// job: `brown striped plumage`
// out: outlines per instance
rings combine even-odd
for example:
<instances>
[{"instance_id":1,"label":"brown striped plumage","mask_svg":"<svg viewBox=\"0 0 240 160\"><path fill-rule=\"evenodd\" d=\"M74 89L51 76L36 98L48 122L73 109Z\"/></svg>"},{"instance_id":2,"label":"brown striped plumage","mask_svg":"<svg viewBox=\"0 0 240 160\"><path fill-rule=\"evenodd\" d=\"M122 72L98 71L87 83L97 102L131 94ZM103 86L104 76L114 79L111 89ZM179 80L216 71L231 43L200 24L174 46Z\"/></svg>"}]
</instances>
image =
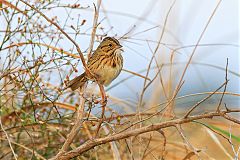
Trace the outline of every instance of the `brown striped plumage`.
<instances>
[{"instance_id":1,"label":"brown striped plumage","mask_svg":"<svg viewBox=\"0 0 240 160\"><path fill-rule=\"evenodd\" d=\"M110 37L107 37L103 39L103 40L88 61L87 65L92 74L94 74L97 79L98 79L99 83L105 86L108 86L120 73L122 69L123 65L123 59L121 54L122 50L122 46L120 45L119 41L114 38ZM69 87L73 90L75 90L80 87L80 88L89 80L93 80L93 78L88 76L84 73L70 81L67 86L68 87Z\"/></svg>"}]
</instances>

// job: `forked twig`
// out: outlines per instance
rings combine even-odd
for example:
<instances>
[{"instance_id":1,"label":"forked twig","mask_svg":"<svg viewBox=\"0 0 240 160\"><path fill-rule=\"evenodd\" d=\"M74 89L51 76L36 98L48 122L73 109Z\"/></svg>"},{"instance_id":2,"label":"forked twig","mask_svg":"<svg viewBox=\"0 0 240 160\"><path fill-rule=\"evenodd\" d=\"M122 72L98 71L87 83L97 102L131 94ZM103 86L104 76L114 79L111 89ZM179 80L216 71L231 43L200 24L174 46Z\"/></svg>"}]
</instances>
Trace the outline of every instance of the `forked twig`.
<instances>
[{"instance_id":1,"label":"forked twig","mask_svg":"<svg viewBox=\"0 0 240 160\"><path fill-rule=\"evenodd\" d=\"M183 130L184 129L182 129L180 124L176 124L178 125L175 125L175 127L177 130L180 136L182 137L183 141L185 141L185 142L189 148L190 149L194 152L194 154L200 158L200 156L198 152L200 152L200 150L196 149L195 148L188 140L186 136L184 135Z\"/></svg>"},{"instance_id":2,"label":"forked twig","mask_svg":"<svg viewBox=\"0 0 240 160\"><path fill-rule=\"evenodd\" d=\"M193 110L197 108L200 104L204 102L211 97L219 90L223 87L225 86L228 81L225 82L218 88L213 92L203 99L198 102L192 107L191 106L191 110L190 108L189 110L184 116L184 118L186 118L190 115Z\"/></svg>"},{"instance_id":3,"label":"forked twig","mask_svg":"<svg viewBox=\"0 0 240 160\"><path fill-rule=\"evenodd\" d=\"M227 72L228 68L228 60L227 58L226 70L225 81L222 85L209 95L200 101L195 104L185 115L184 118L185 118L190 115L191 112L195 109L202 103L208 99L221 89L223 86L224 88L224 90L221 97L219 104L217 108L217 111L220 111L220 106L222 102L224 95L226 91L227 84L229 80L228 81L228 76Z\"/></svg>"},{"instance_id":4,"label":"forked twig","mask_svg":"<svg viewBox=\"0 0 240 160\"><path fill-rule=\"evenodd\" d=\"M152 135L151 134L148 140L147 144L143 152L141 160L144 160L145 155L147 150L149 149L149 145L150 145L152 139Z\"/></svg>"},{"instance_id":5,"label":"forked twig","mask_svg":"<svg viewBox=\"0 0 240 160\"><path fill-rule=\"evenodd\" d=\"M25 14L27 13L21 10L17 7L11 3L6 0L0 0L0 3L4 4L9 7L14 9L15 10L16 10L24 15L29 18L27 14Z\"/></svg>"},{"instance_id":6,"label":"forked twig","mask_svg":"<svg viewBox=\"0 0 240 160\"><path fill-rule=\"evenodd\" d=\"M91 75L91 74L86 64L84 57L78 44L63 30L58 24L54 22L50 19L44 14L32 5L31 5L23 0L19 0L23 3L28 6L32 9L38 13L51 24L52 24L62 33L74 44L78 52L83 65L86 70L87 73Z\"/></svg>"},{"instance_id":7,"label":"forked twig","mask_svg":"<svg viewBox=\"0 0 240 160\"><path fill-rule=\"evenodd\" d=\"M220 111L220 107L223 100L223 98L225 94L227 86L229 80L228 79L228 57L227 60L225 71L225 79L226 83L224 87L224 90L218 105L217 107L217 111Z\"/></svg>"}]
</instances>

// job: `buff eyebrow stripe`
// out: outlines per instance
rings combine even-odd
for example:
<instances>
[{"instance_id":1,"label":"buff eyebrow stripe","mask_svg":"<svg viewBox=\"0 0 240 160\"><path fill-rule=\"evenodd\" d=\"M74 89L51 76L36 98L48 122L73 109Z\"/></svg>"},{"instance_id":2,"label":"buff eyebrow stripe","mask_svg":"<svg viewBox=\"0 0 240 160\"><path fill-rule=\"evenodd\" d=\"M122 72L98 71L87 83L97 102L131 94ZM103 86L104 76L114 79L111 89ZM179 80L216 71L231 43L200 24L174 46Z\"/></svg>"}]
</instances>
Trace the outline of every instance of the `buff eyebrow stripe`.
<instances>
[{"instance_id":1,"label":"buff eyebrow stripe","mask_svg":"<svg viewBox=\"0 0 240 160\"><path fill-rule=\"evenodd\" d=\"M105 46L101 46L101 49L107 46L109 45L103 45Z\"/></svg>"}]
</instances>

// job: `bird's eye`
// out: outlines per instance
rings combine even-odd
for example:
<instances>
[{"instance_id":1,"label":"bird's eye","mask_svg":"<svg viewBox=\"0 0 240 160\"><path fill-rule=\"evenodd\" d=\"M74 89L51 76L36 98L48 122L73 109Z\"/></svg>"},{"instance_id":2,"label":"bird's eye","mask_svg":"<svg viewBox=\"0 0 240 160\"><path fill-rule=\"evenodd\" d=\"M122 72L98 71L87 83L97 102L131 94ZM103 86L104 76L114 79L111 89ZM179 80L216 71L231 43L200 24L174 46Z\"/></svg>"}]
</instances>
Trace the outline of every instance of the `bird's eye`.
<instances>
[{"instance_id":1,"label":"bird's eye","mask_svg":"<svg viewBox=\"0 0 240 160\"><path fill-rule=\"evenodd\" d=\"M112 44L109 44L109 47L112 47Z\"/></svg>"}]
</instances>

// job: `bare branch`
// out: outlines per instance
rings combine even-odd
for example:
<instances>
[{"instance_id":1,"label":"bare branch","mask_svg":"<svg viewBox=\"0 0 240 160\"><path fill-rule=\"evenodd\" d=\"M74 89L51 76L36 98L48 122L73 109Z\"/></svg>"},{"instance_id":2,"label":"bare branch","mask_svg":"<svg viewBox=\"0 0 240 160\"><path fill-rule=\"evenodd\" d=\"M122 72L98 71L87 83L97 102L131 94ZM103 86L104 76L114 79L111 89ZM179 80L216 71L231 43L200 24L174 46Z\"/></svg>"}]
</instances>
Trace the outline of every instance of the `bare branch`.
<instances>
[{"instance_id":1,"label":"bare branch","mask_svg":"<svg viewBox=\"0 0 240 160\"><path fill-rule=\"evenodd\" d=\"M98 0L97 3L97 8L94 3L94 12L95 10L94 14L93 27L91 37L90 43L88 51L88 60L91 56L91 53L93 48L95 37L98 24L98 20L99 12L102 0Z\"/></svg>"},{"instance_id":2,"label":"bare branch","mask_svg":"<svg viewBox=\"0 0 240 160\"><path fill-rule=\"evenodd\" d=\"M4 128L2 123L1 116L0 117L0 125L2 130L6 136L8 143L13 155L15 160L17 160L17 156L12 146L10 138Z\"/></svg>"},{"instance_id":3,"label":"bare branch","mask_svg":"<svg viewBox=\"0 0 240 160\"><path fill-rule=\"evenodd\" d=\"M221 106L221 104L223 100L223 98L225 94L227 86L229 80L228 79L228 57L227 60L225 71L225 80L226 84L225 84L223 93L219 102L218 106L217 107L217 111L219 111Z\"/></svg>"},{"instance_id":4,"label":"bare branch","mask_svg":"<svg viewBox=\"0 0 240 160\"><path fill-rule=\"evenodd\" d=\"M62 33L74 44L78 52L83 65L88 75L89 73L91 76L91 73L88 68L85 61L84 57L78 44L63 30L58 24L54 22L50 19L44 14L32 5L31 5L23 0L20 0L21 2L25 4L38 13L43 17L51 24L52 24Z\"/></svg>"},{"instance_id":5,"label":"bare branch","mask_svg":"<svg viewBox=\"0 0 240 160\"><path fill-rule=\"evenodd\" d=\"M51 159L57 159L68 150L69 147L77 134L82 126L83 122L84 109L85 99L81 97L80 100L80 105L78 107L77 112L77 116L75 120L74 125L67 137L67 138L64 143L59 153L53 158Z\"/></svg>"},{"instance_id":6,"label":"bare branch","mask_svg":"<svg viewBox=\"0 0 240 160\"><path fill-rule=\"evenodd\" d=\"M199 159L200 157L200 156L198 152L199 152L201 151L197 149L192 145L184 134L183 131L183 129L182 129L180 124L177 124L175 127L177 130L180 136L182 137L183 141L185 141L185 142L189 149L193 151L196 156L198 156Z\"/></svg>"},{"instance_id":7,"label":"bare branch","mask_svg":"<svg viewBox=\"0 0 240 160\"><path fill-rule=\"evenodd\" d=\"M198 102L192 107L191 108L185 115L184 118L188 117L194 109L195 109L202 103L208 99L212 96L219 90L226 85L227 81L225 82L218 88L213 92L203 99Z\"/></svg>"},{"instance_id":8,"label":"bare branch","mask_svg":"<svg viewBox=\"0 0 240 160\"><path fill-rule=\"evenodd\" d=\"M106 143L123 139L133 136L137 136L137 135L153 131L156 131L160 129L171 127L175 126L179 124L182 124L190 122L194 120L209 118L216 117L220 117L226 114L227 113L229 113L229 111L221 111L219 112L211 112L199 115L191 116L192 117L182 118L178 119L155 124L149 125L148 126L132 130L126 131L121 133L117 133L107 136L108 137L99 138L92 140L87 141L87 142L73 150L68 152L64 153L58 157L60 159L58 160L63 160L72 158L77 156L95 147L96 146L101 145ZM236 112L240 112L240 110L233 110ZM232 117L231 121L235 121L233 119Z\"/></svg>"},{"instance_id":9,"label":"bare branch","mask_svg":"<svg viewBox=\"0 0 240 160\"><path fill-rule=\"evenodd\" d=\"M176 88L180 88L179 87L179 84L180 86L183 80L187 70L192 60L193 56L194 56L198 46L203 37L203 36L205 33L210 23L218 8L222 1L223 0L219 0L214 10L210 16L207 22L207 23L204 28L194 48L188 61L185 67L181 77ZM176 96L178 92L177 93L175 88L175 90L173 96L174 97Z\"/></svg>"}]
</instances>

